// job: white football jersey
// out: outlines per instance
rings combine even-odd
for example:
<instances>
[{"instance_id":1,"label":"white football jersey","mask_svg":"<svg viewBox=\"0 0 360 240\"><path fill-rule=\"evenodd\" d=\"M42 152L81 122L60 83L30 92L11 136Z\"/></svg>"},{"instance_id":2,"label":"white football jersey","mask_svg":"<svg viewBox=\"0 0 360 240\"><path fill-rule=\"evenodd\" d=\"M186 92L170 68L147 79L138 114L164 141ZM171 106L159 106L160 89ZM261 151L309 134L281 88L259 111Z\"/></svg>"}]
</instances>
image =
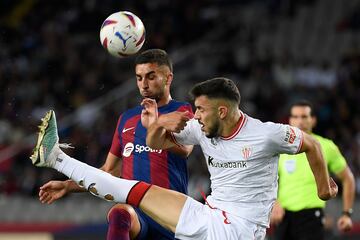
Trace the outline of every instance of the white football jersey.
<instances>
[{"instance_id":1,"label":"white football jersey","mask_svg":"<svg viewBox=\"0 0 360 240\"><path fill-rule=\"evenodd\" d=\"M207 138L201 128L201 126L196 119L191 119L183 131L173 134L175 141L181 144L188 145L200 145L204 154L210 174L211 182L211 195L207 197L207 202L212 206L246 219L252 222L269 227L269 222L270 212L277 196L277 180L278 162L279 154L284 153L295 154L300 150L303 139L302 131L297 128L282 124L277 124L270 122L264 123L241 112L241 118L236 129L232 135L226 138L221 137L217 138Z\"/></svg>"}]
</instances>

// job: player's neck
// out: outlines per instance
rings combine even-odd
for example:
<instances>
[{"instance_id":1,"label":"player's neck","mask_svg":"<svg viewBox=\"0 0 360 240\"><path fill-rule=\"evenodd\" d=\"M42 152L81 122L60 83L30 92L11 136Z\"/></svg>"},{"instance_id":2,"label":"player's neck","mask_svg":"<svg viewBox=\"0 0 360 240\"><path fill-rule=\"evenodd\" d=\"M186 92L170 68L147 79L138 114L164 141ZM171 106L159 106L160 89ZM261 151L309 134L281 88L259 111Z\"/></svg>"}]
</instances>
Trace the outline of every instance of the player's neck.
<instances>
[{"instance_id":1,"label":"player's neck","mask_svg":"<svg viewBox=\"0 0 360 240\"><path fill-rule=\"evenodd\" d=\"M169 94L160 99L159 100L157 103L158 107L161 107L168 104L172 99L171 95Z\"/></svg>"},{"instance_id":2,"label":"player's neck","mask_svg":"<svg viewBox=\"0 0 360 240\"><path fill-rule=\"evenodd\" d=\"M230 136L238 129L243 117L244 117L242 113L238 110L232 114L225 120L221 134L222 138L226 138Z\"/></svg>"}]
</instances>

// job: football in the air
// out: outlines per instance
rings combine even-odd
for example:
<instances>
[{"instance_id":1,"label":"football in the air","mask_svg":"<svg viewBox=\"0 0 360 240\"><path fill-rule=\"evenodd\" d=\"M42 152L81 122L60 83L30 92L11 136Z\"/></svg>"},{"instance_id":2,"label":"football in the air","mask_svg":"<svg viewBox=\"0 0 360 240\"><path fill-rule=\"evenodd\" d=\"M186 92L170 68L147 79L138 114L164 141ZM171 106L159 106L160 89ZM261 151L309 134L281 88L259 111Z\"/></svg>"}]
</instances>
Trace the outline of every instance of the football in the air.
<instances>
[{"instance_id":1,"label":"football in the air","mask_svg":"<svg viewBox=\"0 0 360 240\"><path fill-rule=\"evenodd\" d=\"M100 39L101 43L106 50L112 55L118 57L124 57L132 55L138 52L141 48L144 43L145 39L145 28L142 22L139 17L132 13L127 11L121 11L112 14L106 18L101 27L100 32Z\"/></svg>"}]
</instances>

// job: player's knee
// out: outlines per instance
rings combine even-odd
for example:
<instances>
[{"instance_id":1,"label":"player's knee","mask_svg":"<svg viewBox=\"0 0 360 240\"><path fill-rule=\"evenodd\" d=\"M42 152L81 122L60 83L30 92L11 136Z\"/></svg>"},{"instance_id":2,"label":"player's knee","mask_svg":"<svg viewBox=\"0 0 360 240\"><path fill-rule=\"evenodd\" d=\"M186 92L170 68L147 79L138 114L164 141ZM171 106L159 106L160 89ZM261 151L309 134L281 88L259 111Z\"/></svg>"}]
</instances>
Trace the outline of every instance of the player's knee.
<instances>
[{"instance_id":1,"label":"player's knee","mask_svg":"<svg viewBox=\"0 0 360 240\"><path fill-rule=\"evenodd\" d=\"M119 230L120 229L124 231L128 231L131 239L135 239L138 235L140 233L141 227L139 219L137 214L134 208L129 205L123 204L118 204L114 206L109 210L108 215L109 228L115 228Z\"/></svg>"},{"instance_id":2,"label":"player's knee","mask_svg":"<svg viewBox=\"0 0 360 240\"><path fill-rule=\"evenodd\" d=\"M108 213L107 218L109 222L114 221L121 219L129 219L132 223L137 217L137 215L135 211L131 206L124 204L117 204L110 209Z\"/></svg>"}]
</instances>

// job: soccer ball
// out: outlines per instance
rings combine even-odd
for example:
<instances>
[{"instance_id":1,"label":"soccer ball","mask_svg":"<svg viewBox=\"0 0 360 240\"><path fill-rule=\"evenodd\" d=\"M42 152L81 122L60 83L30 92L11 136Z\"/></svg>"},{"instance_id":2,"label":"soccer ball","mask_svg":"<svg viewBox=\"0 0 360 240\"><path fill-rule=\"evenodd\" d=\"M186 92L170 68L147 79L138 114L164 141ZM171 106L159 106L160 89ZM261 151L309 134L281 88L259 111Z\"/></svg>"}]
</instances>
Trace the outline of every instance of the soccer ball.
<instances>
[{"instance_id":1,"label":"soccer ball","mask_svg":"<svg viewBox=\"0 0 360 240\"><path fill-rule=\"evenodd\" d=\"M132 13L127 11L121 11L112 14L107 18L106 18L101 27L100 32L100 39L101 43L106 50L112 55L118 57L124 57L132 55L138 52L141 48L144 43L145 39L145 28L142 22L139 17Z\"/></svg>"}]
</instances>

